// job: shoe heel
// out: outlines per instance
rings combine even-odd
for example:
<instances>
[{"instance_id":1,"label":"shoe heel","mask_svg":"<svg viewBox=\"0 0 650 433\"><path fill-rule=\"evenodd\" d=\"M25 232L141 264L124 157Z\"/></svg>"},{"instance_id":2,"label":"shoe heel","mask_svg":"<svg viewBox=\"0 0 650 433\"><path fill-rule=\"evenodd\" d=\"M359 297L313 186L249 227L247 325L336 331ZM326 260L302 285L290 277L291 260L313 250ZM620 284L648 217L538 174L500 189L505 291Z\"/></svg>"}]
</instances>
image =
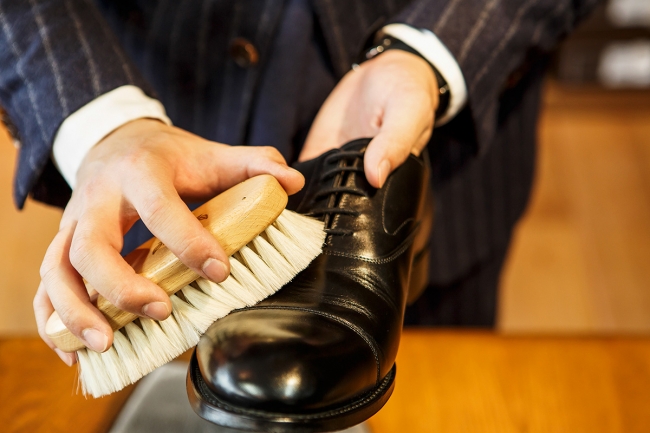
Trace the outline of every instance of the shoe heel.
<instances>
[{"instance_id":1,"label":"shoe heel","mask_svg":"<svg viewBox=\"0 0 650 433\"><path fill-rule=\"evenodd\" d=\"M407 305L412 305L422 293L428 285L428 278L430 249L427 245L423 250L415 254L412 265L407 300Z\"/></svg>"}]
</instances>

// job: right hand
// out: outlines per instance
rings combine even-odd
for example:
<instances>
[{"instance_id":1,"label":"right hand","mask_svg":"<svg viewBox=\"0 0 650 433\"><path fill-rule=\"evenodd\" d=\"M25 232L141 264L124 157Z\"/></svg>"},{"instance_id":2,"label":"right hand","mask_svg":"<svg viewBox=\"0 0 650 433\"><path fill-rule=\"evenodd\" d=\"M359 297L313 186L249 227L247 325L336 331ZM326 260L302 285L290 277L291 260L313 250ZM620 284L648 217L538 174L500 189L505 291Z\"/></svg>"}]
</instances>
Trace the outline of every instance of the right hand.
<instances>
[{"instance_id":1,"label":"right hand","mask_svg":"<svg viewBox=\"0 0 650 433\"><path fill-rule=\"evenodd\" d=\"M136 273L120 256L124 235L139 218L184 264L201 276L216 282L222 281L229 275L229 261L220 245L191 213L182 199L193 201L206 200L242 181L259 174L272 174L290 195L298 191L304 186L304 177L298 172L290 168L277 150L267 147L235 147L208 141L183 130L150 119L139 119L118 128L89 151L77 173L77 185L63 214L58 232L47 250L41 268L41 281L33 303L38 329L42 339L70 366L76 362L76 355L58 350L45 333L45 325L52 312L56 311L67 328L90 348L101 353L112 345L113 331L101 312L92 304L82 278L114 305L122 310L164 321L171 313L171 303L168 295L158 286Z\"/></svg>"}]
</instances>

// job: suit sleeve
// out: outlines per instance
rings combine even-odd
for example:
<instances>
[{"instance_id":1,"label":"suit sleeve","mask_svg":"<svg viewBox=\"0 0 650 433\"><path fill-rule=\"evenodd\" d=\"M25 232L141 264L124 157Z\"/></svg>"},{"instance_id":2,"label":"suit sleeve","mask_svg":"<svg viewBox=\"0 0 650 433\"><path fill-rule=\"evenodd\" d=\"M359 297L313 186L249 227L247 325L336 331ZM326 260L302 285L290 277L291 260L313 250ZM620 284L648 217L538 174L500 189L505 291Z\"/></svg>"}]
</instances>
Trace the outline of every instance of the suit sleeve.
<instances>
[{"instance_id":1,"label":"suit sleeve","mask_svg":"<svg viewBox=\"0 0 650 433\"><path fill-rule=\"evenodd\" d=\"M446 46L455 57L464 75L468 92L468 103L475 124L479 146L484 149L494 135L496 129L499 97L509 77L524 61L528 53L534 50L550 51L600 0L445 0L439 1L419 0L413 2L391 21L406 24L416 28L431 30Z\"/></svg>"},{"instance_id":2,"label":"suit sleeve","mask_svg":"<svg viewBox=\"0 0 650 433\"><path fill-rule=\"evenodd\" d=\"M135 85L151 95L151 89L130 61L106 23L90 0L0 0L0 104L5 110L16 129L20 146L14 183L14 201L21 209L28 195L51 204L64 206L69 197L70 189L52 163L51 156L54 137L64 119L98 96L124 85Z\"/></svg>"}]
</instances>

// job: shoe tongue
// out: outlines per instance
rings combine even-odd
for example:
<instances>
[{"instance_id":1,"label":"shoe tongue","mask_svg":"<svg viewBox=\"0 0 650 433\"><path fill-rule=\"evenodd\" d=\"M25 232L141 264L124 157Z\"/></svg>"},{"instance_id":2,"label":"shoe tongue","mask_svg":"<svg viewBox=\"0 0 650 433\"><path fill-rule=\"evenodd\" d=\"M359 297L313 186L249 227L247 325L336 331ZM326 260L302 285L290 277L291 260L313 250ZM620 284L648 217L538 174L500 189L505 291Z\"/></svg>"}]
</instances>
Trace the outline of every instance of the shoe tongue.
<instances>
[{"instance_id":1,"label":"shoe tongue","mask_svg":"<svg viewBox=\"0 0 650 433\"><path fill-rule=\"evenodd\" d=\"M320 169L327 155L340 151L338 149L334 149L316 158L310 160L299 162L293 162L292 167L301 173L305 178L305 185L302 190L295 194L289 196L289 200L287 205L287 209L295 211L299 211L299 207L303 202L306 196L310 191L310 186L316 177L316 179L320 176L321 171Z\"/></svg>"},{"instance_id":2,"label":"shoe tongue","mask_svg":"<svg viewBox=\"0 0 650 433\"><path fill-rule=\"evenodd\" d=\"M360 138L362 139L357 139L349 142L343 145L340 149L340 150L345 151L364 151L366 147L367 147L371 140L371 138Z\"/></svg>"},{"instance_id":3,"label":"shoe tongue","mask_svg":"<svg viewBox=\"0 0 650 433\"><path fill-rule=\"evenodd\" d=\"M340 148L331 150L313 159L305 161L292 163L292 167L300 172L305 178L305 187L299 192L289 197L289 202L286 209L294 210L298 209L309 189L314 177L318 178L321 174L322 166L326 158L331 155L343 151L355 151L357 152L364 151L371 139L372 138L361 138L349 142L345 144Z\"/></svg>"}]
</instances>

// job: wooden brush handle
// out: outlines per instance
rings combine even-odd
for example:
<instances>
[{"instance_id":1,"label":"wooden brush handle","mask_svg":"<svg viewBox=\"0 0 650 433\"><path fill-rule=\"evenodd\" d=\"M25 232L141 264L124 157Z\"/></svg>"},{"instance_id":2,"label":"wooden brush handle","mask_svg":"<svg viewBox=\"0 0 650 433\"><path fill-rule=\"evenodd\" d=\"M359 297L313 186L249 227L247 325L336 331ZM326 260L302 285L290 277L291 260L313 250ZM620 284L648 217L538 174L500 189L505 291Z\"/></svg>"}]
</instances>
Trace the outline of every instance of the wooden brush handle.
<instances>
[{"instance_id":1,"label":"wooden brush handle","mask_svg":"<svg viewBox=\"0 0 650 433\"><path fill-rule=\"evenodd\" d=\"M287 194L275 178L270 175L261 175L249 179L227 190L192 212L218 241L228 256L232 255L246 245L275 221L285 208L288 200ZM200 276L185 266L158 238L152 238L124 258L137 273L158 285L170 296ZM66 328L55 311L49 319L46 326L46 333L57 347L66 352L73 352L86 346ZM115 331L136 319L138 315L120 310L99 294L96 303L97 307L104 315Z\"/></svg>"}]
</instances>

